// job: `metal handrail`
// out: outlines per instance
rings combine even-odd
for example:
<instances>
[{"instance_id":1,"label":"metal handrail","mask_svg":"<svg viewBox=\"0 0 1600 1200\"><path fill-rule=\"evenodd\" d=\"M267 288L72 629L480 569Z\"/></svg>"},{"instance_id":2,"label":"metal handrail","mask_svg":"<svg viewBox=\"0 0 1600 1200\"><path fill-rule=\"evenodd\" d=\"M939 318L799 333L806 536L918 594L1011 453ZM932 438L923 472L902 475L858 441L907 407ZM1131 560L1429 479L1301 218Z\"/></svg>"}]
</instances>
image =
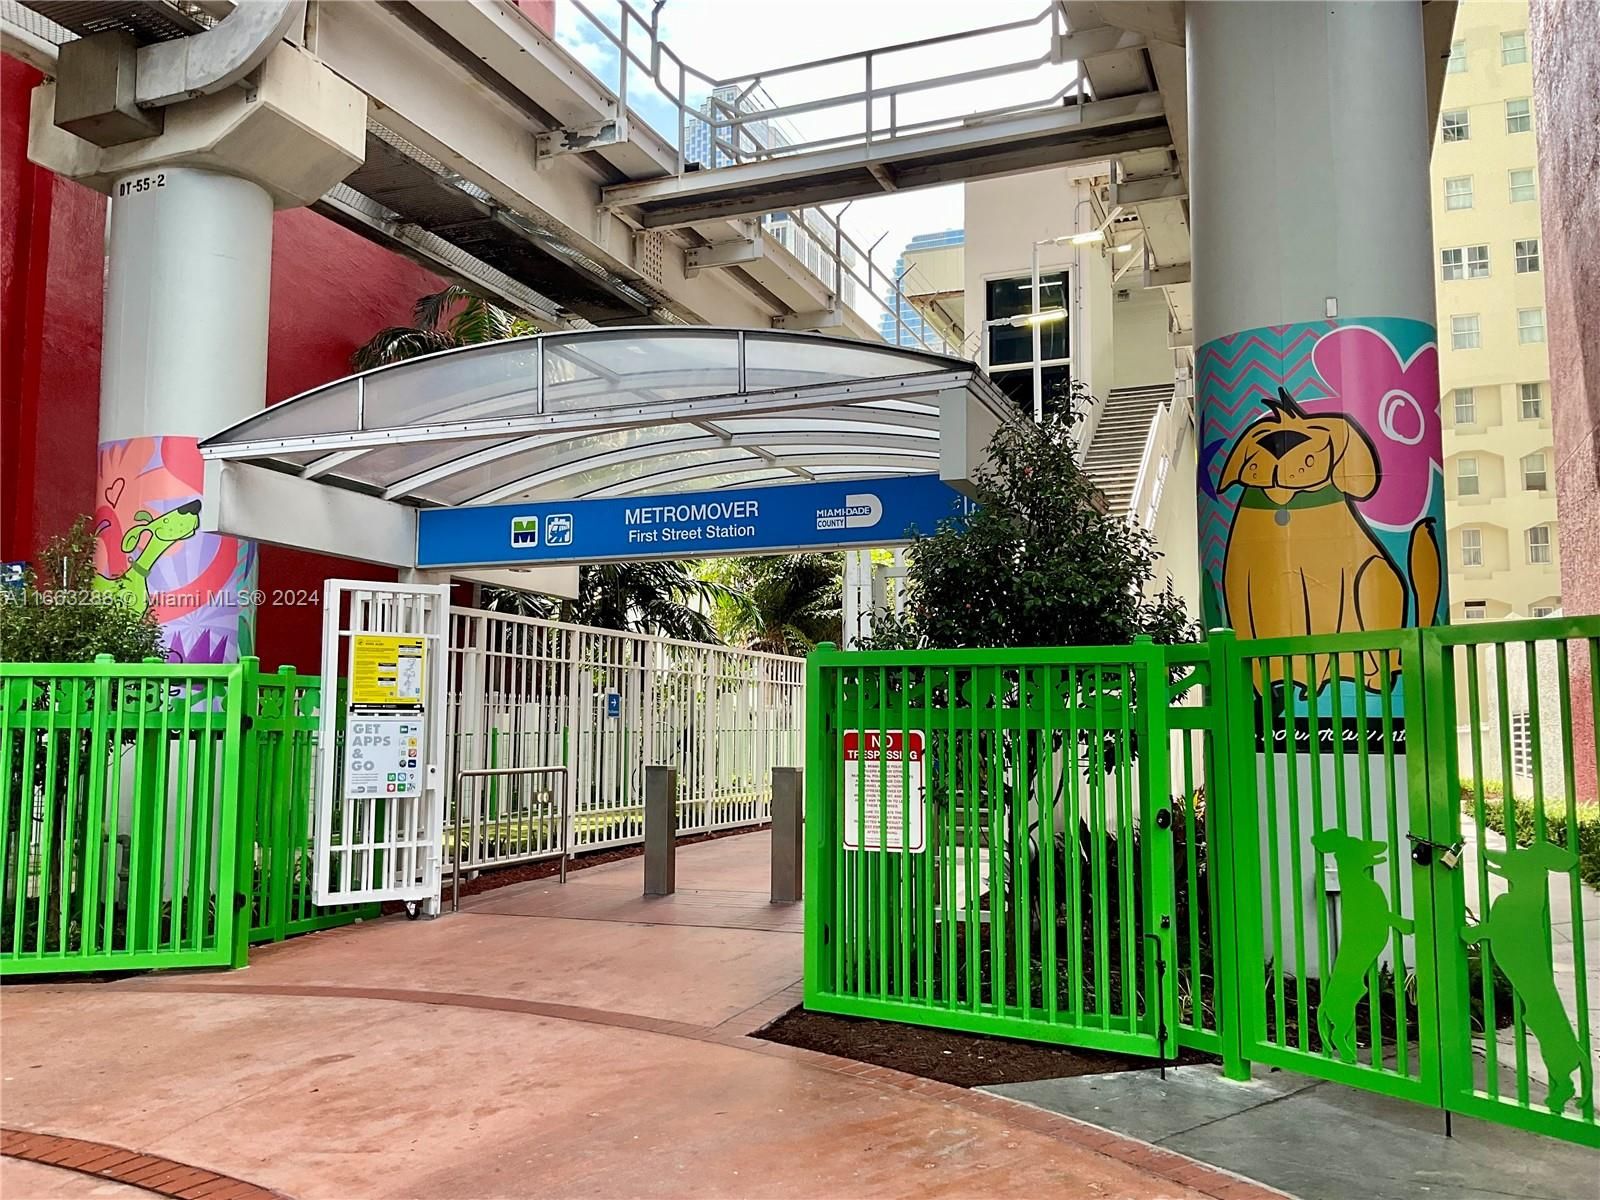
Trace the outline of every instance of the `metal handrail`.
<instances>
[{"instance_id":1,"label":"metal handrail","mask_svg":"<svg viewBox=\"0 0 1600 1200\"><path fill-rule=\"evenodd\" d=\"M459 911L460 885L462 862L461 844L462 820L462 780L469 778L523 775L557 775L561 783L558 789L560 815L559 882L563 885L566 881L569 841L568 789L566 785L568 769L565 765L550 766L524 766L489 768L464 768L456 771L454 793L454 828L455 842L453 855L452 890L452 912Z\"/></svg>"}]
</instances>

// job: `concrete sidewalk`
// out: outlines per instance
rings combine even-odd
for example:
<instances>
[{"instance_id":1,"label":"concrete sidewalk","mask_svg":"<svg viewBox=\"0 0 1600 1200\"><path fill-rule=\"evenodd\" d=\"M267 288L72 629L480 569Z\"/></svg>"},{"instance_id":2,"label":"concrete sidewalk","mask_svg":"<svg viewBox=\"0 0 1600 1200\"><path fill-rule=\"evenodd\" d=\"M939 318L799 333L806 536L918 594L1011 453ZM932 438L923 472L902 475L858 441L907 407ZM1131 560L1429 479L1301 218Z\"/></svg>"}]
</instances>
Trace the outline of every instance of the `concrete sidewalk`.
<instances>
[{"instance_id":1,"label":"concrete sidewalk","mask_svg":"<svg viewBox=\"0 0 1600 1200\"><path fill-rule=\"evenodd\" d=\"M304 1200L394 1197L1220 1197L1237 1200L1271 1193L1174 1154L1015 1102L746 1037L797 1001L801 964L801 909L767 902L768 836L755 833L682 848L675 897L641 899L642 862L626 861L492 892L464 901L461 914L425 923L391 918L259 950L245 972L147 976L112 984L8 986L4 991L0 1123L12 1128L84 1138L242 1180ZM40 1195L109 1195L103 1182L80 1175L81 1192L51 1174ZM8 1166L7 1200L34 1178Z\"/></svg>"}]
</instances>

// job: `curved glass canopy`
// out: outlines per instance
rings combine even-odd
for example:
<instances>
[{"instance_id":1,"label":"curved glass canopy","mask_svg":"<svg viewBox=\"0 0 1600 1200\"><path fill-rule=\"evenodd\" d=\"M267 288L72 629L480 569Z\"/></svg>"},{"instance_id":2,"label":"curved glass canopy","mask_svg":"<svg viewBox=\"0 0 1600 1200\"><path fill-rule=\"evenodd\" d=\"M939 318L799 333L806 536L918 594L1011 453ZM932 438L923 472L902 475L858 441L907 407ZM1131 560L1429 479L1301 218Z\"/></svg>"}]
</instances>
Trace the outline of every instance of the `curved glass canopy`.
<instances>
[{"instance_id":1,"label":"curved glass canopy","mask_svg":"<svg viewBox=\"0 0 1600 1200\"><path fill-rule=\"evenodd\" d=\"M938 472L941 406L976 401L1002 422L1020 419L1017 411L975 363L918 351L811 334L693 327L648 326L552 333L450 350L354 375L291 398L201 441L204 457L253 463L418 507L461 506L527 500L621 496L663 491Z\"/></svg>"}]
</instances>

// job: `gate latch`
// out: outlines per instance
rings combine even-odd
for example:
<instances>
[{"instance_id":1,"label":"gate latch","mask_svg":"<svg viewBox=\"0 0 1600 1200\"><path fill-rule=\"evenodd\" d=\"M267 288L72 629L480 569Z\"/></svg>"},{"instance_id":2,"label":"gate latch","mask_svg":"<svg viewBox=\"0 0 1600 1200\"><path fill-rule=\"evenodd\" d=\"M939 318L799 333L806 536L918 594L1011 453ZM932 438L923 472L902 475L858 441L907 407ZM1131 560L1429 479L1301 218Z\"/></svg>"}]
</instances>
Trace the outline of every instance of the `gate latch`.
<instances>
[{"instance_id":1,"label":"gate latch","mask_svg":"<svg viewBox=\"0 0 1600 1200\"><path fill-rule=\"evenodd\" d=\"M1452 870L1460 864L1463 847L1461 842L1447 843L1438 842L1412 834L1407 834L1408 840L1412 843L1411 858L1418 866L1428 866L1433 862L1436 851L1440 864Z\"/></svg>"}]
</instances>

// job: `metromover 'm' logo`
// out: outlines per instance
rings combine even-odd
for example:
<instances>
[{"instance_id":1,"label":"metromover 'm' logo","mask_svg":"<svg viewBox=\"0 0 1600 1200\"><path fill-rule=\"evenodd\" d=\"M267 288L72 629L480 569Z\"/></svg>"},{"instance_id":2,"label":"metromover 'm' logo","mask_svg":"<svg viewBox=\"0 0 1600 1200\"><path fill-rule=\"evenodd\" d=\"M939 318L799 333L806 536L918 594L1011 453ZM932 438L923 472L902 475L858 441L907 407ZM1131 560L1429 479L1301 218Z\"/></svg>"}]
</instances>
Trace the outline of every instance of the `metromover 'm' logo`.
<instances>
[{"instance_id":1,"label":"metromover 'm' logo","mask_svg":"<svg viewBox=\"0 0 1600 1200\"><path fill-rule=\"evenodd\" d=\"M514 548L536 548L539 543L539 518L534 516L511 518L510 544Z\"/></svg>"}]
</instances>

